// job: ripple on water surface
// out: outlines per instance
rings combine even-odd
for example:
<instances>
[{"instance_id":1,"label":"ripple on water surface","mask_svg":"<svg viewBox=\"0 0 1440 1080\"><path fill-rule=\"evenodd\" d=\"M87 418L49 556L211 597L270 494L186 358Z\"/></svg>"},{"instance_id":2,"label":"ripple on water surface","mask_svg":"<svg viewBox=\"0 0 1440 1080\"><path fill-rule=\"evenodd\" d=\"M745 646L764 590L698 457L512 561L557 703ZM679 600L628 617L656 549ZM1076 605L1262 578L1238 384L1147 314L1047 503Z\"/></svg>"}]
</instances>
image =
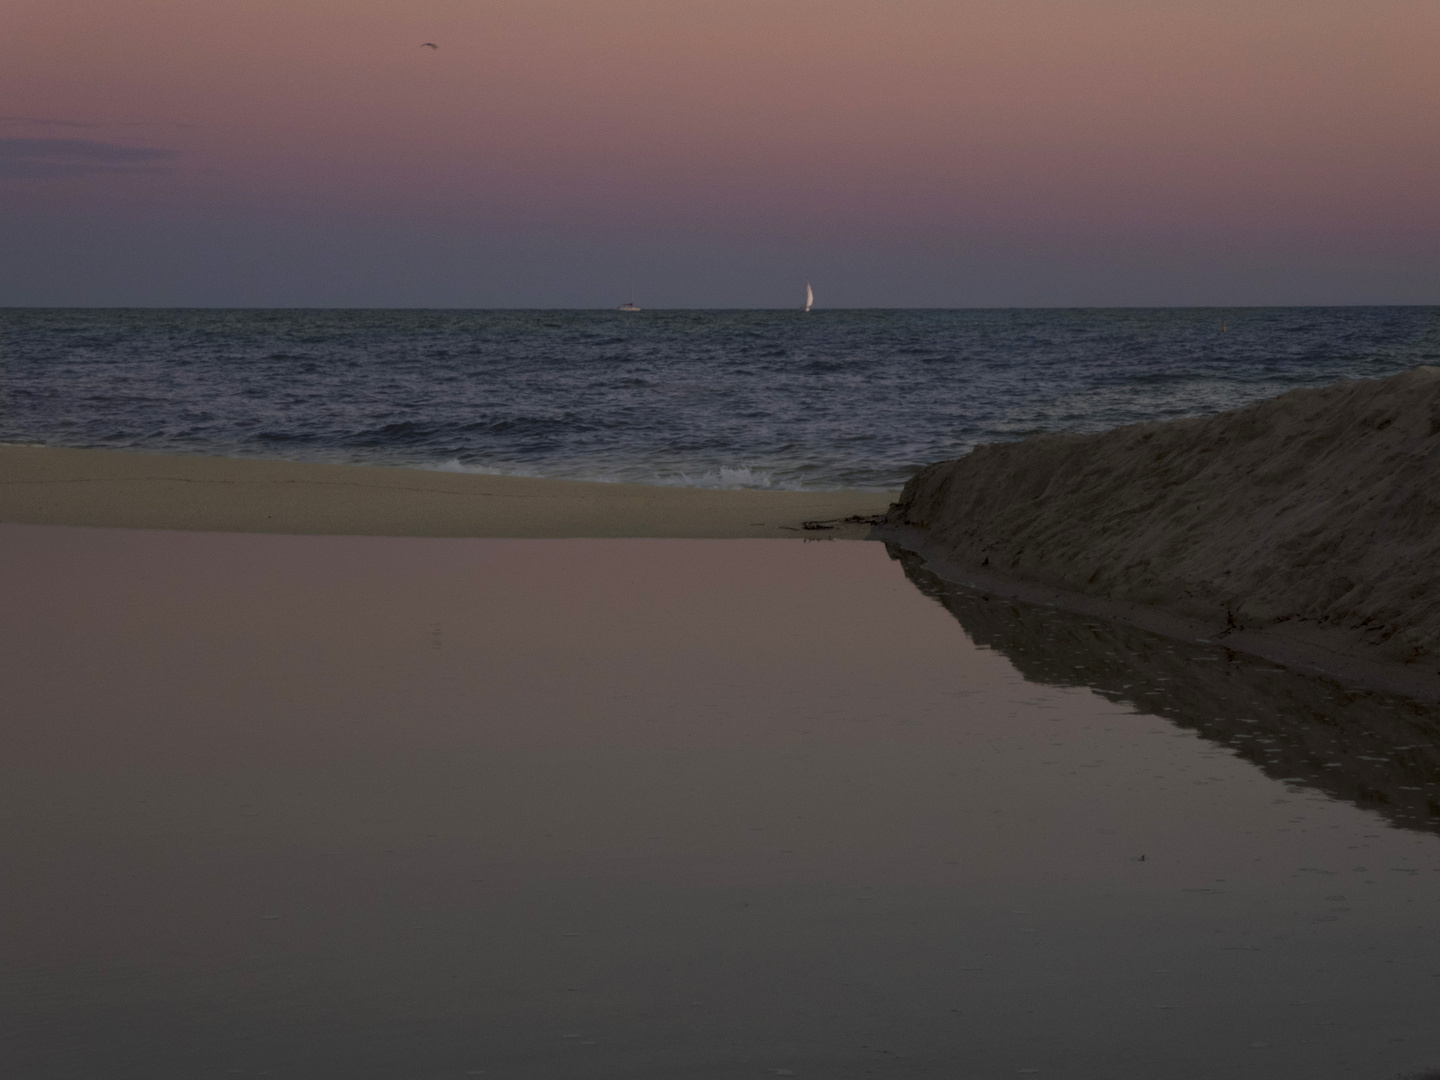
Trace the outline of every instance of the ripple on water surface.
<instances>
[{"instance_id":1,"label":"ripple on water surface","mask_svg":"<svg viewBox=\"0 0 1440 1080\"><path fill-rule=\"evenodd\" d=\"M931 461L957 456L976 444L1056 430L1096 431L1126 423L1212 413L1295 388L1395 372L1440 359L1440 308L1286 308L1240 309L744 312L613 312L0 310L0 438L55 444L475 469L522 475L720 486L890 489Z\"/></svg>"}]
</instances>

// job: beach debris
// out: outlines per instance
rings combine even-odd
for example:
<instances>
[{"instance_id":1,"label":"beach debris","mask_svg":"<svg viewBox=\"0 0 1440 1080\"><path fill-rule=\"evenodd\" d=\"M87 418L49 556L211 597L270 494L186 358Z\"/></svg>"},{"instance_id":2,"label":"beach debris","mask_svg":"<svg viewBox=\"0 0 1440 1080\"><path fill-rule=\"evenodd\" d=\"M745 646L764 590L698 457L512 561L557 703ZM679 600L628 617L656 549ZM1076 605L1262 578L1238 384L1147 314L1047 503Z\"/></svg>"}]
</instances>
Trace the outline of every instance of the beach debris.
<instances>
[{"instance_id":1,"label":"beach debris","mask_svg":"<svg viewBox=\"0 0 1440 1080\"><path fill-rule=\"evenodd\" d=\"M779 526L790 531L823 531L832 530L843 524L858 524L876 526L882 523L884 515L879 514L871 515L860 515L856 514L844 518L805 520L798 529L793 526Z\"/></svg>"}]
</instances>

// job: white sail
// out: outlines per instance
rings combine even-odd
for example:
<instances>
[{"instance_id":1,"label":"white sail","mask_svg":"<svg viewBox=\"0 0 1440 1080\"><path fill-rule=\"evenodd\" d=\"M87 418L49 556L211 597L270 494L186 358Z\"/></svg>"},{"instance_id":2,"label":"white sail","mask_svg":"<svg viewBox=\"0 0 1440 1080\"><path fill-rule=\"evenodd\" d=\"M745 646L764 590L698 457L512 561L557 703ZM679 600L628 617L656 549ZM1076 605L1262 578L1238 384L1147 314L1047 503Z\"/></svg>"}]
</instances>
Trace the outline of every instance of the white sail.
<instances>
[{"instance_id":1,"label":"white sail","mask_svg":"<svg viewBox=\"0 0 1440 1080\"><path fill-rule=\"evenodd\" d=\"M814 300L813 290L809 282L807 282L806 293L806 300L804 308L804 311L808 312L811 310Z\"/></svg>"}]
</instances>

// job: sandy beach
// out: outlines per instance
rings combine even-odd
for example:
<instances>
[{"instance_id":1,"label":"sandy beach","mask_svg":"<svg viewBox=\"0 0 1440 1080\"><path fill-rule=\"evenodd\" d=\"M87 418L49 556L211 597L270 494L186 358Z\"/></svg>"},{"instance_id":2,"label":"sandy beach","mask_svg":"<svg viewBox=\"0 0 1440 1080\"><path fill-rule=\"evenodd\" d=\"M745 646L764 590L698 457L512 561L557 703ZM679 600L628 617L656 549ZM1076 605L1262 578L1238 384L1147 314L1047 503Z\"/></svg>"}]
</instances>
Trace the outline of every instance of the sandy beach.
<instances>
[{"instance_id":1,"label":"sandy beach","mask_svg":"<svg viewBox=\"0 0 1440 1080\"><path fill-rule=\"evenodd\" d=\"M899 492L727 490L579 482L394 468L7 445L0 445L0 523L291 534L501 538L862 538L870 526L843 520L882 514Z\"/></svg>"},{"instance_id":2,"label":"sandy beach","mask_svg":"<svg viewBox=\"0 0 1440 1080\"><path fill-rule=\"evenodd\" d=\"M1440 203L1435 198L1440 4L716 2L111 3L9 0L0 45L0 1080L1440 1080Z\"/></svg>"},{"instance_id":3,"label":"sandy beach","mask_svg":"<svg viewBox=\"0 0 1440 1080\"><path fill-rule=\"evenodd\" d=\"M1301 391L1208 418L1134 425L1095 435L1053 435L979 448L964 458L924 468L901 492L732 490L566 481L401 468L11 445L0 446L0 523L246 533L453 538L884 539L920 555L941 578L993 595L1131 624L1174 639L1207 641L1357 686L1440 701L1440 617L1435 606L1434 485L1429 462L1440 393L1440 371L1423 367L1403 375Z\"/></svg>"},{"instance_id":4,"label":"sandy beach","mask_svg":"<svg viewBox=\"0 0 1440 1080\"><path fill-rule=\"evenodd\" d=\"M0 1073L41 1077L315 1073L552 1078L866 1074L901 1060L900 1076L1061 1074L1083 1080L1163 1073L1178 1054L1207 1076L1348 1075L1351 1053L1400 1075L1436 1059L1427 1010L1440 958L1425 942L1439 860L1434 707L1354 685L1428 696L1427 670L1260 625L1226 627L1150 594L1082 590L1024 560L965 559L967 536L1104 560L1128 543L1162 580L1187 568L1153 511L1186 447L1210 435L1242 459L1214 501L1267 506L1266 478L1244 463L1277 455L1231 437L1255 411L1147 429L1110 499L1099 498L1085 449L1138 438L1134 429L1000 446L927 470L904 492L807 493L644 487L358 466L0 446L0 685L11 716L0 782L0 854L17 884L0 898L0 946L14 975L0 993ZM1358 465L1348 503L1316 495L1307 520L1388 505L1404 521L1403 491L1361 486ZM1366 460L1394 465L1429 428L1374 422L1392 440ZM1080 467L1072 488L1036 480L1039 464ZM774 543L839 537L891 543Z\"/></svg>"}]
</instances>

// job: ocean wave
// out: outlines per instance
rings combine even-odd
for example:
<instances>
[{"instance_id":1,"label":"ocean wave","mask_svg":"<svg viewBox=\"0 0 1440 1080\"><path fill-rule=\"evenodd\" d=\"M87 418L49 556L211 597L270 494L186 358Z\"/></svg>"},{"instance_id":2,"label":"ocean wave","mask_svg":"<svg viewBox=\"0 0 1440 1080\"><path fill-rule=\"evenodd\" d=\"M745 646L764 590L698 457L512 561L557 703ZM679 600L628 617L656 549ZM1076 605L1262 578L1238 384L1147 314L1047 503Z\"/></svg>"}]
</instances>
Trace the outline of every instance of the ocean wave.
<instances>
[{"instance_id":1,"label":"ocean wave","mask_svg":"<svg viewBox=\"0 0 1440 1080\"><path fill-rule=\"evenodd\" d=\"M383 465L500 475L731 489L816 490L897 488L923 463L961 456L976 444L1059 430L1092 431L1149 419L1220 412L1303 385L1390 374L1440 356L1440 319L1428 308L1334 308L1328 309L830 312L818 320L771 312L662 312L623 322L604 312L0 310L0 438L31 443Z\"/></svg>"},{"instance_id":2,"label":"ocean wave","mask_svg":"<svg viewBox=\"0 0 1440 1080\"><path fill-rule=\"evenodd\" d=\"M679 472L673 480L663 479L659 481L662 485L718 489L802 490L803 485L795 481L777 481L772 471L744 466L722 466L696 474Z\"/></svg>"},{"instance_id":3,"label":"ocean wave","mask_svg":"<svg viewBox=\"0 0 1440 1080\"><path fill-rule=\"evenodd\" d=\"M459 458L451 458L437 463L418 466L429 471L542 479L563 479L601 483L624 483L657 486L714 489L802 490L808 487L797 480L776 479L773 471L745 466L722 466L694 471L635 468L609 471L591 469L576 465L569 468L554 463L546 469L516 465L495 465L462 462Z\"/></svg>"}]
</instances>

